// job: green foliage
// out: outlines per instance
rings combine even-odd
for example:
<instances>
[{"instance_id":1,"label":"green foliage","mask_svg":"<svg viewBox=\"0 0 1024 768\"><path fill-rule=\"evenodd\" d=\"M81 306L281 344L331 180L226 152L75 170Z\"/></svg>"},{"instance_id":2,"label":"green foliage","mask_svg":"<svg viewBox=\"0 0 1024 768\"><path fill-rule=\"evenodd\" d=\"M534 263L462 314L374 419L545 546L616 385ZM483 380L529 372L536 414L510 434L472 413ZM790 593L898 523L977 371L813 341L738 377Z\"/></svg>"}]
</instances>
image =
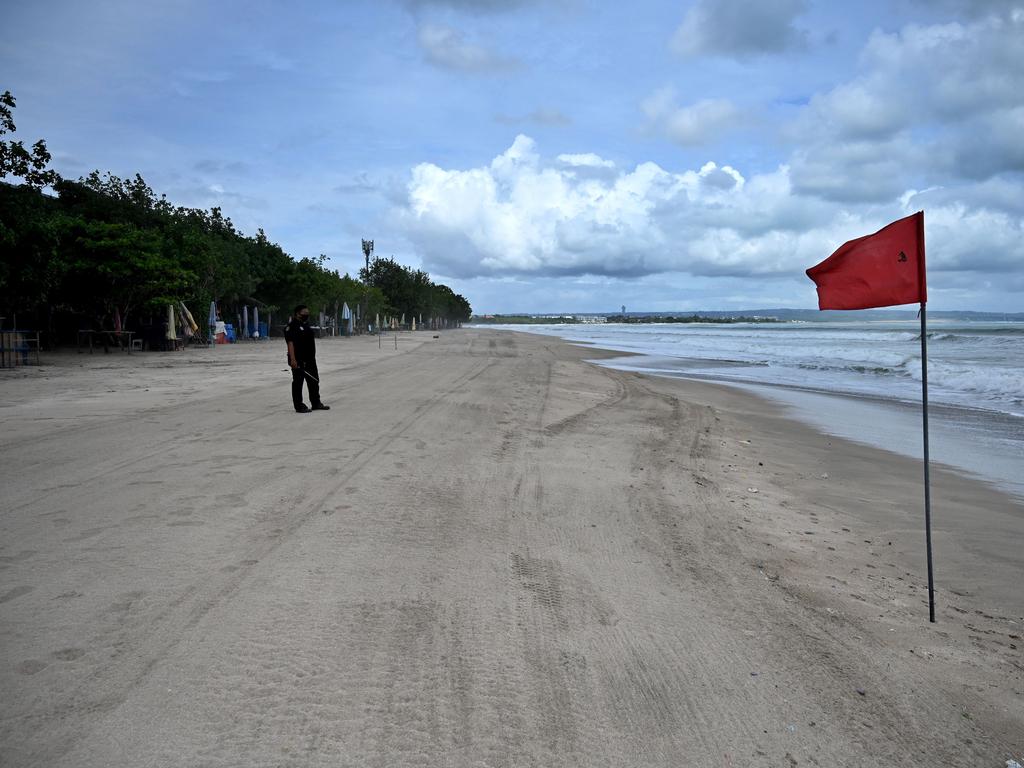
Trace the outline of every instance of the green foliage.
<instances>
[{"instance_id":1,"label":"green foliage","mask_svg":"<svg viewBox=\"0 0 1024 768\"><path fill-rule=\"evenodd\" d=\"M89 318L97 329L111 326L115 309L126 323L133 313L159 314L168 303L183 301L203 314L210 301L217 301L224 317L233 317L245 304L272 313L302 303L336 317L342 304L363 308L367 315L404 313L461 321L469 318L469 303L443 285L434 285L425 272L409 269L390 259L374 261L363 282L326 267L326 256L294 260L278 245L269 241L262 229L253 237L245 236L216 206L208 211L174 206L162 195L158 196L138 173L131 180L96 171L74 182L46 168L51 158L42 139L29 150L20 141L0 140L0 180L13 175L21 184L0 183L0 310L27 313L41 308ZM15 132L13 96L7 90L0 95L0 137ZM50 185L58 197L45 196L40 190Z\"/></svg>"},{"instance_id":2,"label":"green foliage","mask_svg":"<svg viewBox=\"0 0 1024 768\"><path fill-rule=\"evenodd\" d=\"M4 314L25 312L38 304L49 300L62 279L64 271L57 256L60 242L60 217L55 201L42 195L38 190L25 185L16 186L0 183L0 298L0 306Z\"/></svg>"},{"instance_id":3,"label":"green foliage","mask_svg":"<svg viewBox=\"0 0 1024 768\"><path fill-rule=\"evenodd\" d=\"M360 269L360 277L369 285L379 289L390 303L385 311L390 314L403 315L407 317L442 318L456 322L467 322L471 314L469 302L463 297L454 293L448 286L433 283L430 279L428 273L401 265L392 258L382 259L378 258L371 262L368 269Z\"/></svg>"},{"instance_id":4,"label":"green foliage","mask_svg":"<svg viewBox=\"0 0 1024 768\"><path fill-rule=\"evenodd\" d=\"M23 142L12 140L0 141L0 179L4 179L9 175L20 178L30 187L39 188L52 185L59 180L59 176L55 171L46 168L51 159L44 140L40 139L33 144L30 150L25 148ZM0 136L17 132L13 117L13 111L16 106L15 97L7 90L0 94Z\"/></svg>"},{"instance_id":5,"label":"green foliage","mask_svg":"<svg viewBox=\"0 0 1024 768\"><path fill-rule=\"evenodd\" d=\"M58 198L48 197L33 187L0 183L0 308L22 312L46 306L61 312L83 316L96 328L112 328L115 309L127 324L134 317L160 314L168 303L183 301L203 315L211 300L217 302L224 317L234 317L244 305L261 307L261 312L281 312L301 302L336 318L343 304L363 309L367 318L385 314L464 321L470 316L469 303L446 286L433 283L426 272L405 267L390 259L374 261L363 281L327 268L325 256L295 260L269 239L261 229L253 238L240 233L218 207L208 211L174 206L162 196L157 196L140 175L130 179L94 172L77 181L57 180L54 185Z\"/></svg>"}]
</instances>

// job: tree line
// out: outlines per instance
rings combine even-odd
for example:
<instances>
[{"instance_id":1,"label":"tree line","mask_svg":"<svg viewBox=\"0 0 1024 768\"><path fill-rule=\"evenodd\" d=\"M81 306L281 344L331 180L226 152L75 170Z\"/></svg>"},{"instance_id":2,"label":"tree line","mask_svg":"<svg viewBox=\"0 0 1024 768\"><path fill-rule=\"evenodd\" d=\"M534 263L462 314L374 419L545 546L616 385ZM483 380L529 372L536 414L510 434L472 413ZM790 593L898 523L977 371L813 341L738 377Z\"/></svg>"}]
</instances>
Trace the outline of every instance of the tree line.
<instances>
[{"instance_id":1,"label":"tree line","mask_svg":"<svg viewBox=\"0 0 1024 768\"><path fill-rule=\"evenodd\" d=\"M28 149L20 141L0 140L0 181L10 175L21 183L0 183L0 313L9 319L17 313L20 325L50 332L50 343L69 340L74 326L87 323L95 330L112 329L116 316L126 329L166 314L167 304L186 303L202 326L211 301L215 301L225 320L235 317L243 305L285 315L299 302L335 318L343 304L363 310L367 319L380 315L433 318L455 325L470 319L470 303L445 285L434 283L426 272L399 264L392 258L374 260L355 277L328 268L325 255L294 259L260 229L253 237L240 232L218 206L207 210L173 205L163 194L158 196L139 174L130 180L96 171L73 182L46 168L51 158L42 139ZM15 131L13 119L14 97L7 91L0 96L0 138Z\"/></svg>"}]
</instances>

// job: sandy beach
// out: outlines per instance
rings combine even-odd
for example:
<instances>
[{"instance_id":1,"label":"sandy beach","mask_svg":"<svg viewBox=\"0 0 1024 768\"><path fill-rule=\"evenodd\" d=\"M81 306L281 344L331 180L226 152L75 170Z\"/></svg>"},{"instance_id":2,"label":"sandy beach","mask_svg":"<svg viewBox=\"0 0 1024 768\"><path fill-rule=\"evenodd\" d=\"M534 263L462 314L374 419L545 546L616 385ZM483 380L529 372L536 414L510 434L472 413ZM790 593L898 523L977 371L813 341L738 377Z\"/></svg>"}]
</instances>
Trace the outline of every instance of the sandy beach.
<instances>
[{"instance_id":1,"label":"sandy beach","mask_svg":"<svg viewBox=\"0 0 1024 768\"><path fill-rule=\"evenodd\" d=\"M936 465L932 472L938 622L928 622L920 462L815 432L754 395L707 383L640 376L587 363L606 353L528 334L467 329L384 338L324 339L317 347L324 399L333 410L299 415L291 409L283 340L171 353L45 354L42 367L0 371L0 765L7 766L943 766L1004 766L1024 753L1024 502Z\"/></svg>"}]
</instances>

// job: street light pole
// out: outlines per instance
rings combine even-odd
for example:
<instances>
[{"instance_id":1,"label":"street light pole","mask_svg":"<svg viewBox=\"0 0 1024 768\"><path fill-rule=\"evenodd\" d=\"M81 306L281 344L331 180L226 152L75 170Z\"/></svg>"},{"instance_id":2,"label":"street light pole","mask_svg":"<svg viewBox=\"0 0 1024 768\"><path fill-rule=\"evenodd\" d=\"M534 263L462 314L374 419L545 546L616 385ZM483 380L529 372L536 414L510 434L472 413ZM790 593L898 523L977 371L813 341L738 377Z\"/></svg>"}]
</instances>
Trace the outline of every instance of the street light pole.
<instances>
[{"instance_id":1,"label":"street light pole","mask_svg":"<svg viewBox=\"0 0 1024 768\"><path fill-rule=\"evenodd\" d=\"M370 276L369 269L370 257L374 248L374 240L362 239L362 248L365 259L365 277L366 281L364 289L362 312L362 323L364 331L368 330L368 291Z\"/></svg>"}]
</instances>

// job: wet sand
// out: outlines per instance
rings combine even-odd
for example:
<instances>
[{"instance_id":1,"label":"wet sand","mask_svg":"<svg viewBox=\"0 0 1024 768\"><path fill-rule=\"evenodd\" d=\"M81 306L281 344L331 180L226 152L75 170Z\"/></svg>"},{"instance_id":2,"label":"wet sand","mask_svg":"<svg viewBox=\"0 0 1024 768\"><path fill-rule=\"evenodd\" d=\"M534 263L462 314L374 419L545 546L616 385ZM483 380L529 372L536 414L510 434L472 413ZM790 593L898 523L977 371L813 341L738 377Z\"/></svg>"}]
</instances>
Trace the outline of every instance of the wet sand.
<instances>
[{"instance_id":1,"label":"wet sand","mask_svg":"<svg viewBox=\"0 0 1024 768\"><path fill-rule=\"evenodd\" d=\"M248 765L455 766L1000 766L1024 754L1024 507L993 488L938 467L933 471L938 624L928 624L919 462L818 433L750 394L698 382L643 377L586 363L596 352L535 335L469 329L385 339L324 340L317 349L327 413L292 412L282 341L173 353L44 356L44 367L0 372L0 690L0 764L24 766Z\"/></svg>"}]
</instances>

